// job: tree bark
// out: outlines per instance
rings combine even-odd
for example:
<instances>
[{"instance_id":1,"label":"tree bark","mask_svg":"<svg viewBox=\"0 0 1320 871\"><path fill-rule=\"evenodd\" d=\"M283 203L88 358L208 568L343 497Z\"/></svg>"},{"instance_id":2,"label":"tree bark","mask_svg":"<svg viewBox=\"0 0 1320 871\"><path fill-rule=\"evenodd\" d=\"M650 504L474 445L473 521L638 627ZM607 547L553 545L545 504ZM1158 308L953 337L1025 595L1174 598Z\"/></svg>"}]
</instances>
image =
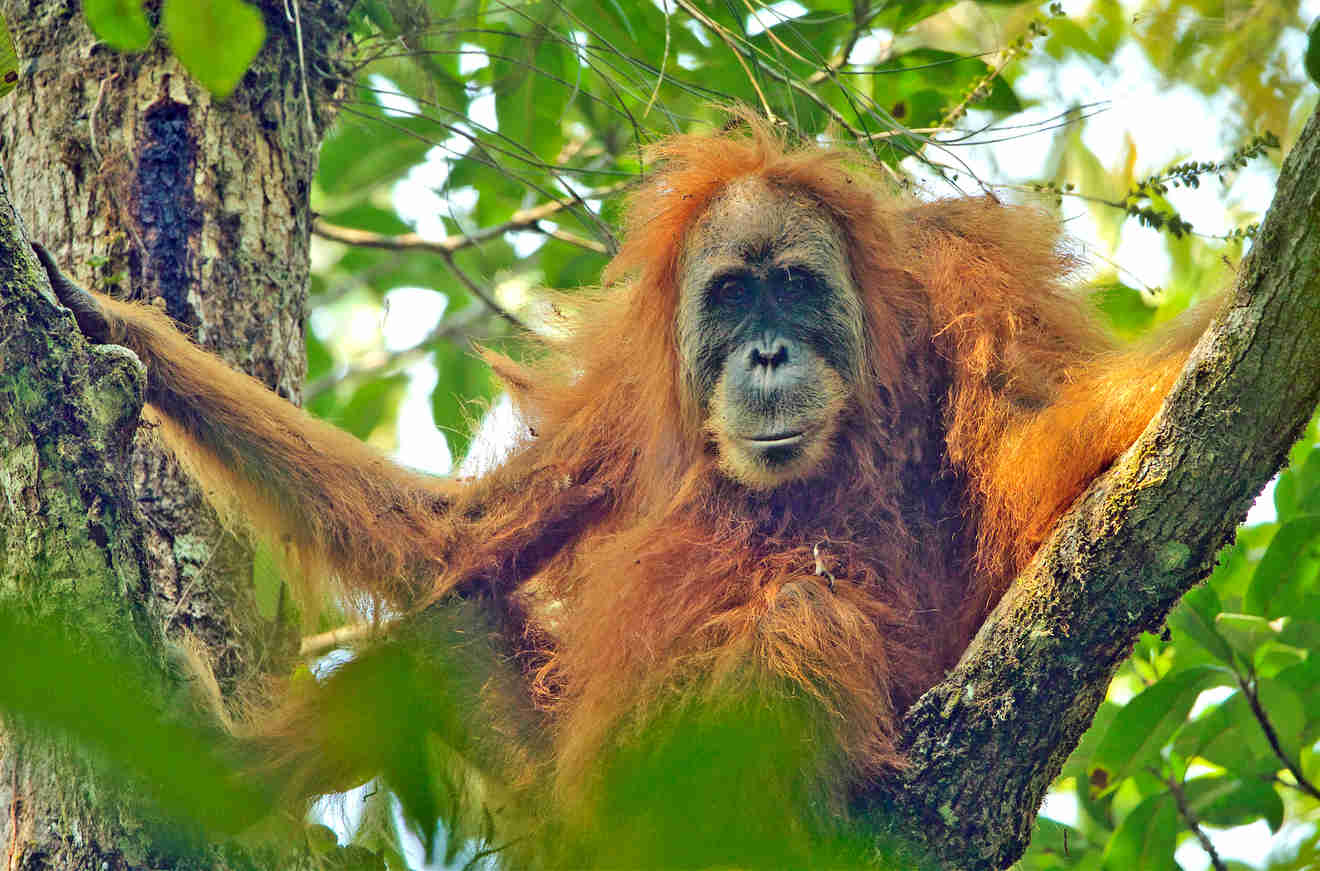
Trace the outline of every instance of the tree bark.
<instances>
[{"instance_id":1,"label":"tree bark","mask_svg":"<svg viewBox=\"0 0 1320 871\"><path fill-rule=\"evenodd\" d=\"M977 635L955 670L915 704L905 717L905 750L911 764L905 776L878 788L874 797L886 821L925 846L949 869L1004 869L1023 854L1043 795L1091 721L1113 674L1142 631L1157 631L1181 596L1210 573L1217 551L1230 540L1254 498L1280 467L1320 401L1320 109L1310 119L1283 165L1275 196L1223 312L1201 340L1161 411L1135 445L1079 500Z\"/></svg>"},{"instance_id":2,"label":"tree bark","mask_svg":"<svg viewBox=\"0 0 1320 871\"><path fill-rule=\"evenodd\" d=\"M142 401L141 366L121 349L85 346L67 315L35 288L45 285L23 238L41 240L78 281L121 297L156 301L207 347L296 402L304 370L303 335L311 216L307 200L336 82L315 72L336 69L343 47L348 0L302 4L302 40L309 94L303 95L298 42L282 1L260 2L268 31L266 45L231 98L219 102L188 76L160 38L141 55L119 54L96 42L75 3L56 0L0 0L24 76L0 113L0 155L14 209L0 213L0 273L9 285L0 305L0 530L0 595L28 610L129 637L157 657L183 635L200 640L227 704L266 672L284 671L297 652L298 625L286 615L263 616L253 595L253 552L247 542L224 529L193 486L136 420ZM155 867L158 851L132 814L89 784L89 773L73 753L25 740L11 730L0 741L0 831L9 869Z\"/></svg>"}]
</instances>

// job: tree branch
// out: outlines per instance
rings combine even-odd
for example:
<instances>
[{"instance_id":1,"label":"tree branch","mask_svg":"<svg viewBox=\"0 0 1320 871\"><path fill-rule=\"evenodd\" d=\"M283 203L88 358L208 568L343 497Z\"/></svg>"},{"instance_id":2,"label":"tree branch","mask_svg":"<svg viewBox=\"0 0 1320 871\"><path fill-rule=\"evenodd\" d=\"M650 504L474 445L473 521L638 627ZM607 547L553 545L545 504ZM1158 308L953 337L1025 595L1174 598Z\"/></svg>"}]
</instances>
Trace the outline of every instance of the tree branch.
<instances>
[{"instance_id":1,"label":"tree branch","mask_svg":"<svg viewBox=\"0 0 1320 871\"><path fill-rule=\"evenodd\" d=\"M578 204L578 199L567 198L553 201L516 212L508 221L466 233L451 235L439 240L426 239L415 233L388 235L337 226L320 219L315 222L314 232L323 238L361 247L371 247L392 250L417 250L446 255L498 238L506 233L522 230L542 232L600 254L608 254L605 244L568 233L560 236L539 226L539 222L550 219L555 215ZM630 182L621 182L582 194L581 199L597 199L614 195L625 189Z\"/></svg>"},{"instance_id":2,"label":"tree branch","mask_svg":"<svg viewBox=\"0 0 1320 871\"><path fill-rule=\"evenodd\" d=\"M1181 595L1206 576L1255 496L1279 467L1320 400L1320 112L1309 120L1281 171L1275 197L1224 311L1203 337L1161 411L1135 445L1079 500L982 628L956 668L906 713L903 747L911 764L903 774L873 789L870 808L889 829L897 825L946 866L967 869L1003 869L1022 855L1042 795L1089 724L1115 669L1142 630L1157 630Z\"/></svg>"},{"instance_id":3,"label":"tree branch","mask_svg":"<svg viewBox=\"0 0 1320 871\"><path fill-rule=\"evenodd\" d=\"M439 341L453 341L473 335L475 325L491 315L483 306L465 306L463 310L450 317L445 317L419 342L402 350L386 353L377 361L369 364L350 367L346 370L328 373L307 384L303 391L304 401L310 401L330 389L346 381L377 377L426 357Z\"/></svg>"},{"instance_id":4,"label":"tree branch","mask_svg":"<svg viewBox=\"0 0 1320 871\"><path fill-rule=\"evenodd\" d=\"M1238 678L1239 686L1276 757L1295 780L1294 786L1300 791L1316 799L1320 799L1320 790L1306 778L1300 767L1289 758L1282 747L1277 732L1260 702L1258 693L1254 684L1245 679L1239 673Z\"/></svg>"},{"instance_id":5,"label":"tree branch","mask_svg":"<svg viewBox=\"0 0 1320 871\"><path fill-rule=\"evenodd\" d=\"M1203 849L1208 855L1215 871L1227 871L1227 868L1212 842L1201 827L1199 820L1195 816L1187 802L1185 794L1177 778L1173 777L1161 778L1174 798L1178 810L1183 819L1184 823L1197 839Z\"/></svg>"}]
</instances>

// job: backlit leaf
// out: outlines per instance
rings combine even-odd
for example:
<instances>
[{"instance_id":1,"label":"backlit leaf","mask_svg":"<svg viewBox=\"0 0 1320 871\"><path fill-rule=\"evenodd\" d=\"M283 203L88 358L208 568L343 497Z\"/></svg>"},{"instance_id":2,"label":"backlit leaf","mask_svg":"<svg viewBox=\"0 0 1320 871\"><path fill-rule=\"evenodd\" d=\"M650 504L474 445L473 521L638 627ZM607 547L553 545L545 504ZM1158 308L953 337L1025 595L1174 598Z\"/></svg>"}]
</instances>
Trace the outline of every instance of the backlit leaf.
<instances>
[{"instance_id":1,"label":"backlit leaf","mask_svg":"<svg viewBox=\"0 0 1320 871\"><path fill-rule=\"evenodd\" d=\"M1097 747L1089 768L1092 778L1102 773L1108 788L1158 757L1160 750L1186 718L1199 693L1211 686L1231 682L1231 673L1221 667L1202 665L1169 675L1145 689L1118 712Z\"/></svg>"},{"instance_id":2,"label":"backlit leaf","mask_svg":"<svg viewBox=\"0 0 1320 871\"><path fill-rule=\"evenodd\" d=\"M98 38L116 50L126 52L136 52L144 50L150 44L154 31L142 8L141 0L83 0L83 11L88 23Z\"/></svg>"},{"instance_id":3,"label":"backlit leaf","mask_svg":"<svg viewBox=\"0 0 1320 871\"><path fill-rule=\"evenodd\" d=\"M13 46L4 18L0 14L0 98L15 88L19 79L17 58Z\"/></svg>"},{"instance_id":4,"label":"backlit leaf","mask_svg":"<svg viewBox=\"0 0 1320 871\"><path fill-rule=\"evenodd\" d=\"M166 0L162 16L162 24L175 54L188 71L213 93L220 97L229 96L265 42L265 26L260 11L242 0Z\"/></svg>"}]
</instances>

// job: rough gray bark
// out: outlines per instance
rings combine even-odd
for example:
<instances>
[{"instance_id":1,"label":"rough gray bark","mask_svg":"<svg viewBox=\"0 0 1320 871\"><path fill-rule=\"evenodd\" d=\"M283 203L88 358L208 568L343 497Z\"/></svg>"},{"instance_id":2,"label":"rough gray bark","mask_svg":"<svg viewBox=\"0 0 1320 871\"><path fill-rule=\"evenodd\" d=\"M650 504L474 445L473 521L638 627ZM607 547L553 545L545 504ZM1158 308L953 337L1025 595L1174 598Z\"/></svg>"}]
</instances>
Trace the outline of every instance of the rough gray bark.
<instances>
[{"instance_id":1,"label":"rough gray bark","mask_svg":"<svg viewBox=\"0 0 1320 871\"><path fill-rule=\"evenodd\" d=\"M1202 339L1162 410L1136 444L1080 499L989 619L951 675L924 695L905 717L905 748L912 765L904 778L878 788L876 799L898 829L920 841L949 869L1004 869L1022 854L1043 794L1090 723L1114 671L1142 631L1157 631L1180 596L1209 574L1217 551L1230 539L1257 493L1279 468L1320 400L1320 110L1308 122L1282 168L1275 197L1240 271L1229 304Z\"/></svg>"},{"instance_id":2,"label":"rough gray bark","mask_svg":"<svg viewBox=\"0 0 1320 871\"><path fill-rule=\"evenodd\" d=\"M225 695L238 694L260 674L297 654L297 626L261 617L253 597L251 548L220 526L196 489L136 423L141 403L141 371L130 353L84 345L68 317L34 289L45 282L21 239L40 239L79 281L126 298L156 300L206 346L296 401L304 368L302 336L311 216L306 201L328 112L305 107L293 30L281 1L262 2L268 43L230 100L216 101L187 75L160 39L142 55L122 55L96 43L75 3L58 0L0 0L24 74L0 112L0 157L15 211L0 215L0 275L16 275L0 302L0 562L0 597L108 635L130 636L156 655L183 633L200 639ZM95 789L74 755L19 739L0 735L0 836L10 869L155 867L160 862L137 820L108 793ZM331 69L343 46L347 0L323 0L302 9L304 54ZM312 105L323 106L336 85L308 70ZM124 468L131 469L132 493L124 487Z\"/></svg>"}]
</instances>

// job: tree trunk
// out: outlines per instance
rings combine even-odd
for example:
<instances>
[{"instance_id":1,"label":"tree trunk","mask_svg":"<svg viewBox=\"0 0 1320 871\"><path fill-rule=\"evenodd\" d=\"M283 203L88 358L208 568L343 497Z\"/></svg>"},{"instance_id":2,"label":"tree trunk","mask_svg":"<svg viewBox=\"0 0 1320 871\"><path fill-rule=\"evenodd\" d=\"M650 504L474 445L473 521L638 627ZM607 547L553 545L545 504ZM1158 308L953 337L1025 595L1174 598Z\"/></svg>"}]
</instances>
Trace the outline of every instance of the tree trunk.
<instances>
[{"instance_id":1,"label":"tree trunk","mask_svg":"<svg viewBox=\"0 0 1320 871\"><path fill-rule=\"evenodd\" d=\"M343 43L347 0L326 0L302 11L302 55L309 59L304 97L297 41L283 2L262 2L268 42L232 97L219 102L188 76L160 39L140 55L119 54L96 42L75 4L51 0L0 0L24 76L0 113L0 163L8 172L8 191L27 237L43 242L79 282L124 298L154 300L207 347L296 402L304 370L303 329L311 216L307 200L336 82L315 72L335 68ZM85 347L68 318L39 297L21 294L41 284L26 253L12 249L13 215L0 216L0 273L28 274L0 304L0 538L0 595L33 611L131 636L150 652L189 636L199 640L227 704L266 672L286 670L297 649L297 626L284 615L262 615L253 593L253 551L243 539L225 530L148 430L135 428L142 390L140 368L121 350ZM9 869L149 867L159 863L143 827L92 785L74 754L21 739L11 729L0 745L0 831ZM131 470L132 494L122 487L124 467Z\"/></svg>"}]
</instances>

